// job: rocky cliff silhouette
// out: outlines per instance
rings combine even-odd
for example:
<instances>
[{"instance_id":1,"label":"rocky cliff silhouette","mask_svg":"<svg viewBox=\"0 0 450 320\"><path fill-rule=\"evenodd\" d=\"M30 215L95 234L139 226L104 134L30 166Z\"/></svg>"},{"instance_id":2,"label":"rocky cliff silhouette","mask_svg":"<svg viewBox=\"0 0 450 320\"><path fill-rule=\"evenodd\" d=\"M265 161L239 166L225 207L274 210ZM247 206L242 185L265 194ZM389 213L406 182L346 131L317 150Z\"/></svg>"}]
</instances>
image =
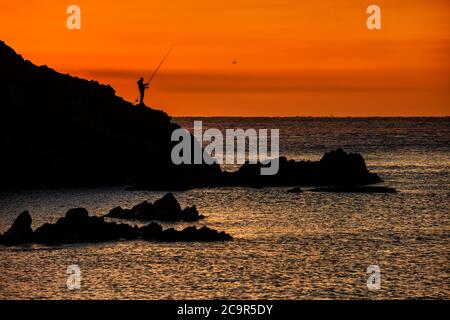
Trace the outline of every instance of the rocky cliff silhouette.
<instances>
[{"instance_id":1,"label":"rocky cliff silhouette","mask_svg":"<svg viewBox=\"0 0 450 320\"><path fill-rule=\"evenodd\" d=\"M170 137L173 130L179 128L166 113L143 106L137 107L117 96L112 87L60 73L46 66L37 66L25 59L0 40L0 188L57 187L145 183L155 189L182 189L187 186L204 185L221 173L220 167L216 165L174 166L171 161L170 156L172 145Z\"/></svg>"},{"instance_id":2,"label":"rocky cliff silhouette","mask_svg":"<svg viewBox=\"0 0 450 320\"><path fill-rule=\"evenodd\" d=\"M143 106L135 106L116 95L112 87L57 72L45 66L37 66L24 59L0 40L0 188L61 187L115 185L134 185L129 190L176 190L210 186L244 186L251 187L317 185L323 186L344 185L364 185L382 181L377 175L368 171L364 160L360 154L348 154L340 149L326 153L320 161L292 161L280 156L280 170L275 176L260 176L261 164L245 164L236 172L222 172L219 165L174 165L171 160L171 151L176 142L171 142L171 133L179 128L166 113ZM193 148L199 148L198 144L191 135Z\"/></svg>"}]
</instances>

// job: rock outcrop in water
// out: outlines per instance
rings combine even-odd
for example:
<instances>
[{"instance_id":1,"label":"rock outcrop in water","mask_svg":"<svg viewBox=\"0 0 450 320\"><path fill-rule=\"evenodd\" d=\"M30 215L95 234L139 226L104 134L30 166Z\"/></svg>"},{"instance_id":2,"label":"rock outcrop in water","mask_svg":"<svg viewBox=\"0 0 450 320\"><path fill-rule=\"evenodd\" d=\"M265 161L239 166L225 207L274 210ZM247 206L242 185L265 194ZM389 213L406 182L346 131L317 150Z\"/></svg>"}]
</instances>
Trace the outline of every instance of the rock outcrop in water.
<instances>
[{"instance_id":1,"label":"rock outcrop in water","mask_svg":"<svg viewBox=\"0 0 450 320\"><path fill-rule=\"evenodd\" d=\"M0 244L11 246L20 244L35 243L50 245L81 243L90 243L110 241L115 241L121 239L126 239L130 240L139 239L143 239L151 241L164 241L168 242L177 241L204 241L208 242L215 241L228 241L233 239L231 235L211 229L207 227L197 228L194 226L186 228L180 231L171 228L164 230L162 226L154 222L143 227L133 226L126 224L117 224L113 222L106 222L103 217L89 216L88 211L82 207L68 210L66 215L53 224L47 223L38 228L33 232L31 228L32 219L28 212L24 212L18 216L9 230L4 233L0 238Z\"/></svg>"},{"instance_id":2,"label":"rock outcrop in water","mask_svg":"<svg viewBox=\"0 0 450 320\"><path fill-rule=\"evenodd\" d=\"M7 245L11 245L27 243L31 242L33 239L33 231L31 227L32 219L28 211L24 211L17 217L10 229L3 234L0 238L0 242Z\"/></svg>"},{"instance_id":3,"label":"rock outcrop in water","mask_svg":"<svg viewBox=\"0 0 450 320\"><path fill-rule=\"evenodd\" d=\"M150 220L155 220L173 222L179 221L192 222L205 218L197 210L195 205L191 207L187 207L182 210L180 205L172 193L168 193L160 199L155 201L153 204L145 201L137 205L130 209L124 209L120 207L117 207L111 210L105 217L123 219L147 221Z\"/></svg>"},{"instance_id":4,"label":"rock outcrop in water","mask_svg":"<svg viewBox=\"0 0 450 320\"><path fill-rule=\"evenodd\" d=\"M363 158L360 154L352 153L347 153L340 148L324 154L320 161L299 161L289 160L284 157L279 157L279 170L277 174L273 175L261 175L261 167L266 166L260 163L254 164L246 163L240 167L237 171L231 172L224 171L213 179L211 179L209 184L204 185L205 187L210 186L216 187L229 186L236 186L257 188L285 186L359 186L378 183L382 181L378 175L369 171ZM148 184L138 184L129 190L148 190Z\"/></svg>"},{"instance_id":5,"label":"rock outcrop in water","mask_svg":"<svg viewBox=\"0 0 450 320\"><path fill-rule=\"evenodd\" d=\"M316 186L363 185L377 183L382 181L377 174L369 172L363 158L360 154L346 153L342 149L338 149L327 153L318 161L299 161L289 160L284 157L279 157L279 170L277 174L264 176L260 174L260 168L264 165L260 164L251 164L247 163L241 166L237 172L224 172L221 185L232 186L267 187L268 186Z\"/></svg>"}]
</instances>

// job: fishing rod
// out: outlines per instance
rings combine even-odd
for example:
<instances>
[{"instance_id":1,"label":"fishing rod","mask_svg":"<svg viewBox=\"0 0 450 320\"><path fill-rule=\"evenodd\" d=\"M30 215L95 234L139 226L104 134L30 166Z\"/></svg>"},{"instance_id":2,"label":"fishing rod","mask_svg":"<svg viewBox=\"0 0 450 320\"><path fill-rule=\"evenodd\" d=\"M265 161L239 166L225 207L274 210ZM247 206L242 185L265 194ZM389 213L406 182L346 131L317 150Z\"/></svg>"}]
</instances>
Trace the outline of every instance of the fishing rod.
<instances>
[{"instance_id":1,"label":"fishing rod","mask_svg":"<svg viewBox=\"0 0 450 320\"><path fill-rule=\"evenodd\" d=\"M173 45L163 57L162 59L149 78L147 82L148 84L149 85L150 85L152 81L158 73L161 67L162 66L169 55L174 48L174 46ZM139 101L139 97L138 96L135 100L135 104L136 103Z\"/></svg>"},{"instance_id":2,"label":"fishing rod","mask_svg":"<svg viewBox=\"0 0 450 320\"><path fill-rule=\"evenodd\" d=\"M150 84L154 78L157 74L164 62L171 52L173 50L174 46L173 45L162 59L158 66L156 68L153 73L150 77L147 83Z\"/></svg>"}]
</instances>

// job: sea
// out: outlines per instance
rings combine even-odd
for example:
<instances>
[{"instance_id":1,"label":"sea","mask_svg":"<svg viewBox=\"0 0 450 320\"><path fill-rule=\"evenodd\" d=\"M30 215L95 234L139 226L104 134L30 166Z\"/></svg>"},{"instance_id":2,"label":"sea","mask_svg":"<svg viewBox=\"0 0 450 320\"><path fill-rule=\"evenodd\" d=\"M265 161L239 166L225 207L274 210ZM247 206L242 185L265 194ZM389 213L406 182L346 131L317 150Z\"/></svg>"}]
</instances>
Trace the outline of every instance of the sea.
<instances>
[{"instance_id":1,"label":"sea","mask_svg":"<svg viewBox=\"0 0 450 320\"><path fill-rule=\"evenodd\" d=\"M417 299L450 299L450 293L450 182L450 118L174 118L183 128L192 129L194 120L201 120L205 129L279 129L280 155L297 160L319 160L325 152L339 148L362 154L370 171L375 172L383 179L382 185L398 189L396 194L321 193L312 192L288 193L285 187L256 189L231 187L198 189L173 193L182 206L195 205L206 218L194 225L206 226L230 233L235 239L230 242L204 243L176 243L129 241L55 246L27 245L12 247L0 247L0 299ZM2 191L0 195L0 232L6 231L20 212L27 210L31 213L34 229L46 222L54 222L70 208L86 207L92 215L103 215L116 206L131 207L145 200L154 201L166 192L125 191L126 186L80 189ZM73 266L79 268L79 289L67 285L73 274ZM193 223L163 223L165 227L183 228ZM233 170L233 166L224 169Z\"/></svg>"}]
</instances>

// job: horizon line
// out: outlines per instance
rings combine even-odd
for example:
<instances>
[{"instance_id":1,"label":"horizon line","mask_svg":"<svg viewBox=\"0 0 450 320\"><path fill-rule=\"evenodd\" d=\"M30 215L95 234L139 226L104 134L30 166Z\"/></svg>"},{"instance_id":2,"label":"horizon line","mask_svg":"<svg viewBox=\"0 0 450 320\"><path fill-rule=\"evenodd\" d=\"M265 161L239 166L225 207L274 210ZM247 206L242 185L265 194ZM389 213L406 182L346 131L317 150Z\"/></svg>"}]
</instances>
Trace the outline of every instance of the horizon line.
<instances>
[{"instance_id":1,"label":"horizon line","mask_svg":"<svg viewBox=\"0 0 450 320\"><path fill-rule=\"evenodd\" d=\"M402 115L396 116L387 116L389 115L383 116L325 116L321 115L309 116L301 116L303 115L291 116L288 115L284 116L272 116L268 115L258 116L244 115L246 116L238 115L216 115L212 116L198 115L185 115L181 116L177 115L177 116L172 115L171 118L329 118L327 119L334 118L340 119L351 118L361 119L368 118L450 118L450 115L416 115L400 116Z\"/></svg>"}]
</instances>

